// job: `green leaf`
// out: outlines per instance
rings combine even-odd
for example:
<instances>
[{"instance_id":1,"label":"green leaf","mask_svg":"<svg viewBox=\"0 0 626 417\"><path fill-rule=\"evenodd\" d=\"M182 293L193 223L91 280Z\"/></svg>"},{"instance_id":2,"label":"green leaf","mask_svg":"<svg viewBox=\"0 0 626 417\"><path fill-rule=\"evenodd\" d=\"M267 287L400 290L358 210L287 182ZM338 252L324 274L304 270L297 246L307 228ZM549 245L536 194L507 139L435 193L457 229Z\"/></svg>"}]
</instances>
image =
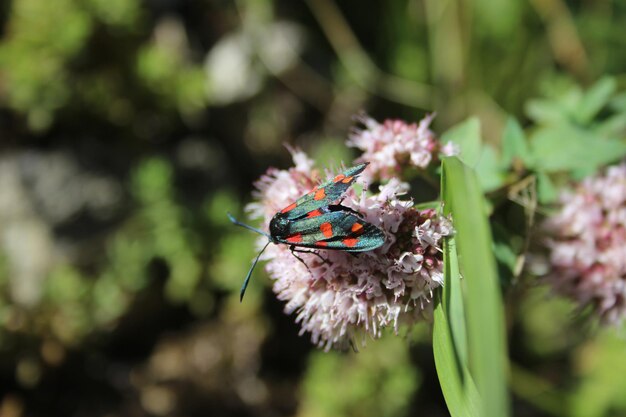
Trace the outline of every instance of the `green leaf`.
<instances>
[{"instance_id":1,"label":"green leaf","mask_svg":"<svg viewBox=\"0 0 626 417\"><path fill-rule=\"evenodd\" d=\"M443 305L448 316L453 340L456 352L461 365L466 368L469 364L468 360L467 337L463 299L461 284L461 277L456 249L455 237L451 237L444 241L444 277L445 279L443 293ZM450 215L449 210L444 207L444 215Z\"/></svg>"},{"instance_id":2,"label":"green leaf","mask_svg":"<svg viewBox=\"0 0 626 417\"><path fill-rule=\"evenodd\" d=\"M484 145L478 162L475 167L477 177L483 191L488 192L499 188L505 181L505 177L506 171L502 169L503 166L496 150L491 145Z\"/></svg>"},{"instance_id":3,"label":"green leaf","mask_svg":"<svg viewBox=\"0 0 626 417\"><path fill-rule=\"evenodd\" d=\"M458 261L453 238L449 238L444 241L444 287L437 293L434 314L433 337L433 347L435 363L440 384L450 413L452 417L458 417L462 416L475 417L480 416L479 410L480 402L477 390L468 369L468 359L465 324Z\"/></svg>"},{"instance_id":4,"label":"green leaf","mask_svg":"<svg viewBox=\"0 0 626 417\"><path fill-rule=\"evenodd\" d=\"M465 121L452 127L440 137L443 143L452 142L458 144L461 150L460 159L470 166L475 167L479 160L481 152L481 142L480 123L479 119L475 117L471 117Z\"/></svg>"},{"instance_id":5,"label":"green leaf","mask_svg":"<svg viewBox=\"0 0 626 417\"><path fill-rule=\"evenodd\" d=\"M626 111L626 91L623 91L613 96L608 105L614 112L621 113L625 113Z\"/></svg>"},{"instance_id":6,"label":"green leaf","mask_svg":"<svg viewBox=\"0 0 626 417\"><path fill-rule=\"evenodd\" d=\"M468 416L479 417L479 399L477 391L468 370L468 355L464 308L460 280L461 280L454 236L444 239L443 249L444 255L444 285L436 295L433 330L433 352L438 376L447 406L452 417ZM444 214L449 215L449 207L444 206ZM442 175L442 187L446 179Z\"/></svg>"},{"instance_id":7,"label":"green leaf","mask_svg":"<svg viewBox=\"0 0 626 417\"><path fill-rule=\"evenodd\" d=\"M487 417L504 417L509 414L508 395L506 387L506 345L504 334L503 311L495 260L493 254L493 243L487 219L484 213L483 196L474 172L456 158L445 158L443 162L442 193L446 209L452 213L453 221L456 232L455 236L463 281L467 319L468 341L470 364L470 371L476 382L480 397L480 415Z\"/></svg>"},{"instance_id":8,"label":"green leaf","mask_svg":"<svg viewBox=\"0 0 626 417\"><path fill-rule=\"evenodd\" d=\"M617 140L604 138L591 132L567 125L548 127L537 130L532 137L531 148L535 169L547 172L570 171L583 169L592 171L601 166L622 159L626 154L626 143Z\"/></svg>"},{"instance_id":9,"label":"green leaf","mask_svg":"<svg viewBox=\"0 0 626 417\"><path fill-rule=\"evenodd\" d=\"M543 99L529 99L525 106L525 111L529 118L539 124L559 124L568 120L566 109L559 103L551 100Z\"/></svg>"},{"instance_id":10,"label":"green leaf","mask_svg":"<svg viewBox=\"0 0 626 417\"><path fill-rule=\"evenodd\" d=\"M542 172L537 172L537 195L538 199L541 204L547 204L552 203L556 201L558 196L558 192L551 179L546 173Z\"/></svg>"},{"instance_id":11,"label":"green leaf","mask_svg":"<svg viewBox=\"0 0 626 417\"><path fill-rule=\"evenodd\" d=\"M607 119L596 125L594 130L599 134L606 137L619 137L626 132L626 113L618 113L607 118Z\"/></svg>"},{"instance_id":12,"label":"green leaf","mask_svg":"<svg viewBox=\"0 0 626 417\"><path fill-rule=\"evenodd\" d=\"M530 157L530 153L524 132L518 122L514 117L509 117L504 130L502 138L502 163L506 168L510 167L514 159L517 158L523 162L526 166L532 166L532 161Z\"/></svg>"},{"instance_id":13,"label":"green leaf","mask_svg":"<svg viewBox=\"0 0 626 417\"><path fill-rule=\"evenodd\" d=\"M482 144L480 128L480 122L478 118L472 117L450 129L442 135L442 143L453 142L460 146L460 159L469 166L473 167L477 172L480 183L483 190L488 191L494 190L503 184L505 172L501 168L501 163L498 155L495 149L491 146Z\"/></svg>"},{"instance_id":14,"label":"green leaf","mask_svg":"<svg viewBox=\"0 0 626 417\"><path fill-rule=\"evenodd\" d=\"M441 387L449 412L452 417L476 417L480 416L478 405L479 401L478 393L474 383L468 371L461 366L458 362L455 354L453 340L450 331L450 327L440 301L438 301L435 308L434 314L433 337L433 346L435 363Z\"/></svg>"},{"instance_id":15,"label":"green leaf","mask_svg":"<svg viewBox=\"0 0 626 417\"><path fill-rule=\"evenodd\" d=\"M576 122L583 124L587 124L593 120L593 119L605 105L607 105L611 97L614 93L617 87L617 84L614 78L608 77L604 77L595 83L584 95L577 107L574 115Z\"/></svg>"}]
</instances>

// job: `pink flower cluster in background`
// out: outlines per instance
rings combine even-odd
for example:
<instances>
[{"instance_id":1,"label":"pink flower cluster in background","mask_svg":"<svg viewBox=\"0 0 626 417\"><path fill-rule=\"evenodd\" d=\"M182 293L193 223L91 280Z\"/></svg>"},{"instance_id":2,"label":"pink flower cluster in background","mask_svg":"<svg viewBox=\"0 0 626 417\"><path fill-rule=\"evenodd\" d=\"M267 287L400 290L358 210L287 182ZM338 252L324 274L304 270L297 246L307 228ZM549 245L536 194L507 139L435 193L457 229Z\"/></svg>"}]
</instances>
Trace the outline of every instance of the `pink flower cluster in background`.
<instances>
[{"instance_id":1,"label":"pink flower cluster in background","mask_svg":"<svg viewBox=\"0 0 626 417\"><path fill-rule=\"evenodd\" d=\"M562 207L558 213L548 219L544 225L550 237L547 242L550 253L551 270L548 276L549 281L558 293L571 297L582 305L592 305L604 320L611 323L620 323L626 315L626 163L608 168L605 174L585 179L572 191L563 193L561 197Z\"/></svg>"},{"instance_id":2,"label":"pink flower cluster in background","mask_svg":"<svg viewBox=\"0 0 626 417\"><path fill-rule=\"evenodd\" d=\"M357 119L363 126L363 128L356 128L349 137L348 145L362 150L363 154L357 161L362 162L370 162L370 167L362 175L367 183L377 179L384 180L401 177L403 169L410 166L421 169L425 169L440 156L450 156L459 154L459 149L452 142L442 145L429 128L433 116L427 116L418 123L408 123L404 121L388 119L381 123L365 115L360 115Z\"/></svg>"},{"instance_id":3,"label":"pink flower cluster in background","mask_svg":"<svg viewBox=\"0 0 626 417\"><path fill-rule=\"evenodd\" d=\"M342 204L360 212L366 221L379 227L386 235L385 245L373 251L354 254L341 251L317 251L323 260L315 254L299 253L306 266L292 255L287 245L271 245L261 258L267 260L266 270L274 282L273 289L279 299L286 302L285 310L289 314L294 313L303 333L308 332L315 344L326 349L341 347L368 334L374 338L380 337L383 328L390 327L397 331L402 322L411 324L431 315L433 290L443 284L442 238L453 233L450 221L433 210L417 210L410 199L404 197L410 186L391 174L400 171L383 158L378 158L376 148L370 148L361 159L372 162L361 175L367 178L375 176L389 180L374 194L364 191L358 195L352 187L346 194ZM247 206L252 218L262 219L265 229L275 213L328 178L334 178L333 174L322 175L313 168L313 162L301 151L292 151L295 166L287 170L271 168L256 183L255 202ZM420 123L419 128L409 128L416 132L415 140L427 133L428 121ZM368 140L362 136L357 142L366 147L366 141L379 141L373 133ZM417 166L425 167L432 158L422 156ZM384 123L390 126L399 126L399 122ZM392 147L393 138L386 138L387 143ZM265 245L267 238L261 238L259 244ZM428 144L430 151L438 148ZM414 147L416 154L424 151ZM408 138L403 136L401 140L408 143Z\"/></svg>"}]
</instances>

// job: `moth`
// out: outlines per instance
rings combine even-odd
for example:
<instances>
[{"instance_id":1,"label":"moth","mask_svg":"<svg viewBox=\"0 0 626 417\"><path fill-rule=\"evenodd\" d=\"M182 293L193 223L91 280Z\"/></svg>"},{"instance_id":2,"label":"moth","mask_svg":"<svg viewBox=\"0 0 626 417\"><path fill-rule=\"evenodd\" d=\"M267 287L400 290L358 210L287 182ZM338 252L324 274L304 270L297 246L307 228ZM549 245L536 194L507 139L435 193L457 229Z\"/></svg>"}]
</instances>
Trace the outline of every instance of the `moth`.
<instances>
[{"instance_id":1,"label":"moth","mask_svg":"<svg viewBox=\"0 0 626 417\"><path fill-rule=\"evenodd\" d=\"M352 253L370 251L382 246L385 241L385 233L377 227L365 221L362 214L351 208L341 205L341 198L369 163L364 163L347 169L332 179L318 186L275 214L269 223L269 233L260 230L236 220L231 214L227 213L230 220L233 224L243 227L267 237L269 241L258 254L245 279L240 292L240 301L242 300L249 282L252 273L261 255L271 243L288 245L293 255L302 262L305 262L293 252L313 252L298 249L302 248L345 251Z\"/></svg>"}]
</instances>

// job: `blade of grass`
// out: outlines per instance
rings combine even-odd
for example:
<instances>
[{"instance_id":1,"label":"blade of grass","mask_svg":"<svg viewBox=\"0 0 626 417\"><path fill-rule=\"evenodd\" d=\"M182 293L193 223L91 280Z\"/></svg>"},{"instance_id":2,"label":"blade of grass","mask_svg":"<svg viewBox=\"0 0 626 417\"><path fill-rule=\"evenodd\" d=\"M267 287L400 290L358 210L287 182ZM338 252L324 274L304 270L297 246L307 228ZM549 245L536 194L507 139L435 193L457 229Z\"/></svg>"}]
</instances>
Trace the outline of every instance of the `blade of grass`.
<instances>
[{"instance_id":1,"label":"blade of grass","mask_svg":"<svg viewBox=\"0 0 626 417\"><path fill-rule=\"evenodd\" d=\"M467 335L462 291L460 279L461 279L456 248L456 241L454 237L444 240L444 284L442 301L450 326L451 333L458 359L461 365L466 368L469 368L467 345ZM446 209L444 208L444 214Z\"/></svg>"},{"instance_id":2,"label":"blade of grass","mask_svg":"<svg viewBox=\"0 0 626 417\"><path fill-rule=\"evenodd\" d=\"M433 342L433 348L436 367L442 391L451 417L480 417L479 408L479 395L472 378L466 368L460 366L456 356L448 322L440 302L434 311Z\"/></svg>"},{"instance_id":3,"label":"blade of grass","mask_svg":"<svg viewBox=\"0 0 626 417\"><path fill-rule=\"evenodd\" d=\"M433 337L433 347L435 363L441 387L450 413L452 417L479 417L478 409L479 397L473 381L467 369L467 349L465 331L465 327L458 261L454 247L454 238L444 240L444 288L437 294L434 314Z\"/></svg>"},{"instance_id":4,"label":"blade of grass","mask_svg":"<svg viewBox=\"0 0 626 417\"><path fill-rule=\"evenodd\" d=\"M452 214L456 241L466 305L469 354L469 369L475 379L480 397L480 415L487 417L504 417L509 415L508 397L505 372L506 351L504 334L503 311L493 250L493 243L486 217L482 193L474 172L456 158L445 158L442 164L442 194L446 211Z\"/></svg>"}]
</instances>

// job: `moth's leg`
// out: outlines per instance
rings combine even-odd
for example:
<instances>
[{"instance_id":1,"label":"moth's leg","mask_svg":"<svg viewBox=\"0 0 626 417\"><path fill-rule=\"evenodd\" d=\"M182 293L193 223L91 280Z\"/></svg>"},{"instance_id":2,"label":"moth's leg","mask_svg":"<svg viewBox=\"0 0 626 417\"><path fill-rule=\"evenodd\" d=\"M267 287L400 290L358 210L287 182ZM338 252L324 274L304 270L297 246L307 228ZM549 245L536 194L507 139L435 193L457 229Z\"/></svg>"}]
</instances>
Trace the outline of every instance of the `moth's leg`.
<instances>
[{"instance_id":1,"label":"moth's leg","mask_svg":"<svg viewBox=\"0 0 626 417\"><path fill-rule=\"evenodd\" d=\"M318 257L323 263L327 263L327 259L326 259L319 254L319 253L315 251L309 250L296 249L295 246L290 246L290 249L292 253L296 252L301 253L307 253L312 254Z\"/></svg>"},{"instance_id":2,"label":"moth's leg","mask_svg":"<svg viewBox=\"0 0 626 417\"><path fill-rule=\"evenodd\" d=\"M296 256L296 252L304 252L300 250L296 250L294 245L291 245L289 248L292 255L302 263L307 269L312 276L310 269L303 259L297 255Z\"/></svg>"}]
</instances>

